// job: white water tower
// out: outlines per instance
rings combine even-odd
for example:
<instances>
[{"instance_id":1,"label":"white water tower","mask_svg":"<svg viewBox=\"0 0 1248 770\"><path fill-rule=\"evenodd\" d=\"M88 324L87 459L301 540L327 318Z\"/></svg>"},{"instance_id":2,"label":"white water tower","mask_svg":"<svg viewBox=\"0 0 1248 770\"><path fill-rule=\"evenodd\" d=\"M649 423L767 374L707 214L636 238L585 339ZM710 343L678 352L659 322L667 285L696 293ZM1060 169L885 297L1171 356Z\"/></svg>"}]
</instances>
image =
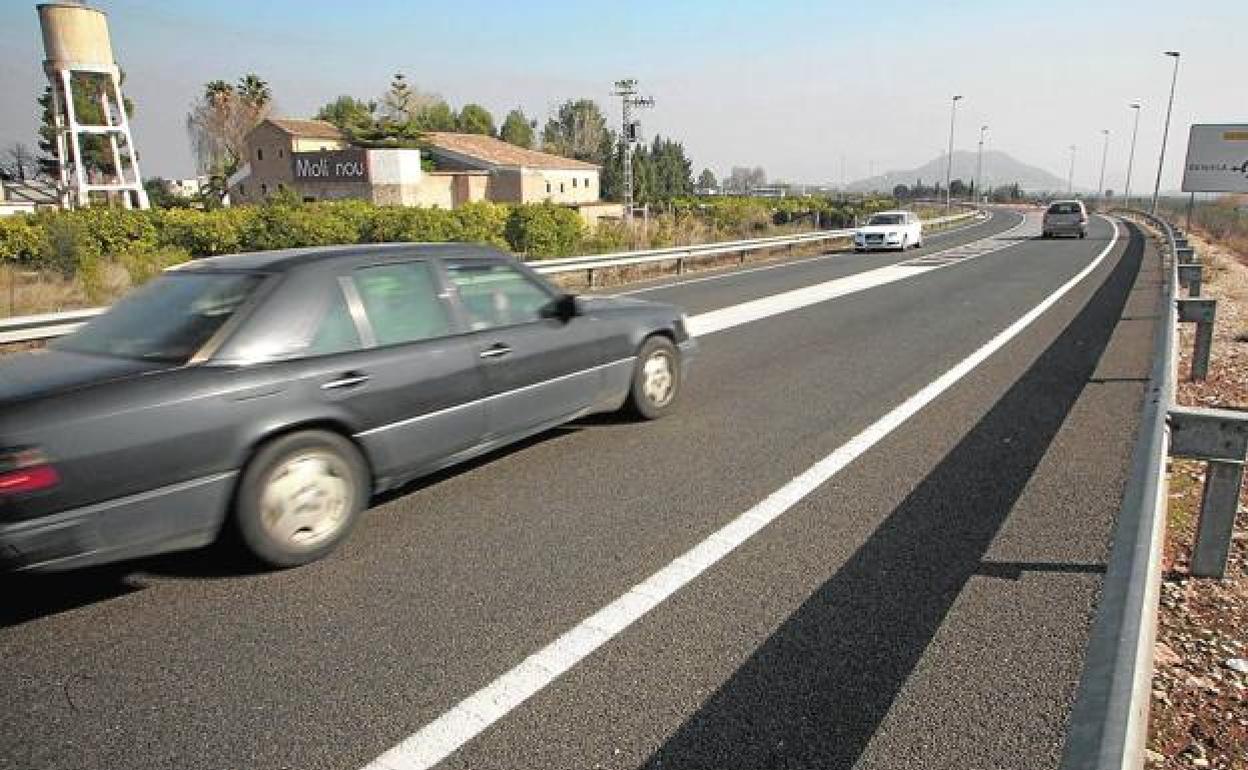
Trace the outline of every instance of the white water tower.
<instances>
[{"instance_id":1,"label":"white water tower","mask_svg":"<svg viewBox=\"0 0 1248 770\"><path fill-rule=\"evenodd\" d=\"M106 14L81 2L64 1L37 5L46 58L44 68L51 86L62 203L64 207L89 205L91 192L103 192L110 198L119 194L126 208L148 208L148 199L143 185L120 84L120 72L113 56ZM83 137L99 137L106 141L111 168L89 169L81 161L84 144L93 143ZM88 124L81 123L84 96L97 101L104 123ZM74 103L75 84L81 101Z\"/></svg>"}]
</instances>

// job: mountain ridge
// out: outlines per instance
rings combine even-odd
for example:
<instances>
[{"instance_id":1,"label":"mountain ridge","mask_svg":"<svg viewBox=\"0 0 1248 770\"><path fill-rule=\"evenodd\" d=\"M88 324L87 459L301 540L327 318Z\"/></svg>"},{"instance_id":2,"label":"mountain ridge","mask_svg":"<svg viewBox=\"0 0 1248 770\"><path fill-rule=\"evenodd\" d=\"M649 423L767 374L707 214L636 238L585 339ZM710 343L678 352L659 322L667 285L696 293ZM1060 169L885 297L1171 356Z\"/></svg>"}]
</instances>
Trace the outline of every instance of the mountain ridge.
<instances>
[{"instance_id":1,"label":"mountain ridge","mask_svg":"<svg viewBox=\"0 0 1248 770\"><path fill-rule=\"evenodd\" d=\"M1032 192L1065 191L1067 185L1066 180L1042 168L1024 163L999 150L990 150L983 153L983 183L986 188L1017 183L1022 190ZM845 188L852 192L891 192L899 183L910 187L920 180L926 186L937 184L944 185L946 172L947 156L943 155L913 169L888 172L849 183ZM977 153L973 151L954 151L951 179L960 179L968 186L975 176Z\"/></svg>"}]
</instances>

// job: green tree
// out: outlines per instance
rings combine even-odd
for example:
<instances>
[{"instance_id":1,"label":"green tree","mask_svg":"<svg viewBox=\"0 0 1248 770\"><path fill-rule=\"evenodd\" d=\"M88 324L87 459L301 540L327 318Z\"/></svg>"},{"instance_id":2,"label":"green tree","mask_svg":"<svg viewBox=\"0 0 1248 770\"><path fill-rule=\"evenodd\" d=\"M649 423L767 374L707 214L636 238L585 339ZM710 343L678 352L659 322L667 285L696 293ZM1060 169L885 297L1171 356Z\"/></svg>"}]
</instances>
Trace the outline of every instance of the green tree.
<instances>
[{"instance_id":1,"label":"green tree","mask_svg":"<svg viewBox=\"0 0 1248 770\"><path fill-rule=\"evenodd\" d=\"M893 190L893 197L899 200L909 199L910 194L910 190L905 184L897 184Z\"/></svg>"},{"instance_id":2,"label":"green tree","mask_svg":"<svg viewBox=\"0 0 1248 770\"><path fill-rule=\"evenodd\" d=\"M100 103L100 95L107 95L111 104L113 97L110 80L105 76L96 74L80 75L71 78L71 89L76 117L79 123L85 125L101 125L105 123L103 108ZM41 121L38 145L40 153L38 160L40 174L55 178L59 173L53 101L51 87L47 85L37 101L41 110ZM105 136L82 134L79 139L85 171L90 175L113 171L111 148ZM125 96L124 106L128 118L132 118L135 110L132 100ZM67 135L66 147L69 163L75 163L72 143ZM121 84L125 83L125 74L123 70L120 75Z\"/></svg>"},{"instance_id":3,"label":"green tree","mask_svg":"<svg viewBox=\"0 0 1248 770\"><path fill-rule=\"evenodd\" d=\"M504 141L523 148L532 148L534 141L534 134L535 122L529 120L519 108L510 111L505 118L500 131L500 138Z\"/></svg>"},{"instance_id":4,"label":"green tree","mask_svg":"<svg viewBox=\"0 0 1248 770\"><path fill-rule=\"evenodd\" d=\"M493 116L488 109L478 104L470 103L462 107L456 121L458 129L461 133L478 134L493 136L497 133Z\"/></svg>"},{"instance_id":5,"label":"green tree","mask_svg":"<svg viewBox=\"0 0 1248 770\"><path fill-rule=\"evenodd\" d=\"M698 178L697 186L702 189L716 189L719 185L713 172L708 168L704 168Z\"/></svg>"},{"instance_id":6,"label":"green tree","mask_svg":"<svg viewBox=\"0 0 1248 770\"><path fill-rule=\"evenodd\" d=\"M408 125L409 130L418 132L437 131L448 131L453 132L458 129L458 120L454 112L445 101L439 101L420 108L415 113Z\"/></svg>"},{"instance_id":7,"label":"green tree","mask_svg":"<svg viewBox=\"0 0 1248 770\"><path fill-rule=\"evenodd\" d=\"M606 121L599 106L589 98L565 101L548 120L543 131L543 148L548 152L580 160L602 164L605 158L603 151L603 138L608 132Z\"/></svg>"},{"instance_id":8,"label":"green tree","mask_svg":"<svg viewBox=\"0 0 1248 770\"><path fill-rule=\"evenodd\" d=\"M368 132L375 127L376 119L375 115L376 103L368 103L347 95L341 95L331 102L321 107L315 115L316 119L328 121L333 124L349 136Z\"/></svg>"},{"instance_id":9,"label":"green tree","mask_svg":"<svg viewBox=\"0 0 1248 770\"><path fill-rule=\"evenodd\" d=\"M214 187L223 188L222 180L238 169L246 155L245 139L252 129L268 116L272 105L272 94L267 82L254 73L249 73L240 79L236 87L222 80L215 80L205 84L203 95L192 106L186 121L188 133L200 170L215 178Z\"/></svg>"}]
</instances>

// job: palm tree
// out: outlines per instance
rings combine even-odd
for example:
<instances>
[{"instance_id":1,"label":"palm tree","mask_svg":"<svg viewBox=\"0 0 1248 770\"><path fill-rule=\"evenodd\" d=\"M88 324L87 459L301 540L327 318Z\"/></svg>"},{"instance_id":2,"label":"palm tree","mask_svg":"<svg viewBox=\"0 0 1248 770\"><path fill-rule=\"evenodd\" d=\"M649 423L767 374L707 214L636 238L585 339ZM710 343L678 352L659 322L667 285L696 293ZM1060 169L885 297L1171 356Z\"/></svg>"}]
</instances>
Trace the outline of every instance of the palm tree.
<instances>
[{"instance_id":1,"label":"palm tree","mask_svg":"<svg viewBox=\"0 0 1248 770\"><path fill-rule=\"evenodd\" d=\"M254 73L249 73L239 80L238 93L244 100L253 105L263 105L271 101L271 90L267 82Z\"/></svg>"}]
</instances>

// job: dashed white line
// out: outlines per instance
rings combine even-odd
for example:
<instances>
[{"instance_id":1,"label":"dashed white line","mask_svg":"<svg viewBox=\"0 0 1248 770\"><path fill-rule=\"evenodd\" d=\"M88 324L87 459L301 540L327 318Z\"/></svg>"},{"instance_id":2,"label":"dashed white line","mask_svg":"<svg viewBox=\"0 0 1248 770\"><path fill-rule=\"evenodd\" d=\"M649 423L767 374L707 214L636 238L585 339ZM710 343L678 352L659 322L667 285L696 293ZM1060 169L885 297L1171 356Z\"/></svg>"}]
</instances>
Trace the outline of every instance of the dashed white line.
<instances>
[{"instance_id":1,"label":"dashed white line","mask_svg":"<svg viewBox=\"0 0 1248 770\"><path fill-rule=\"evenodd\" d=\"M659 285L617 292L614 293L619 296L638 294L663 290L706 282L726 279L758 272L782 269L818 261L845 257L845 253L835 252L802 259L785 261L781 263L731 271L708 276L672 282ZM995 212L989 212L988 218L963 226L943 231L938 235L948 235L988 223L996 216Z\"/></svg>"},{"instance_id":2,"label":"dashed white line","mask_svg":"<svg viewBox=\"0 0 1248 770\"><path fill-rule=\"evenodd\" d=\"M1110 243L1080 272L979 349L772 494L576 626L367 765L365 770L426 770L436 765L652 610L809 495L1011 341L1094 271L1117 244L1119 235L1116 223Z\"/></svg>"}]
</instances>

